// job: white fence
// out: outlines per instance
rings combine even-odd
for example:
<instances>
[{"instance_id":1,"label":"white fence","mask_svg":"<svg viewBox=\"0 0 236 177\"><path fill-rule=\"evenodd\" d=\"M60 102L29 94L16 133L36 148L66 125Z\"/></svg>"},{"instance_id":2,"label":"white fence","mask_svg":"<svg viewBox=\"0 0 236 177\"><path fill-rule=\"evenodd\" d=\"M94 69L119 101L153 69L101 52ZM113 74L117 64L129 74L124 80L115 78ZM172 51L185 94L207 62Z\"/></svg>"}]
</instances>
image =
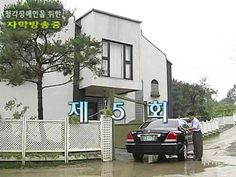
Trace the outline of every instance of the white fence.
<instances>
[{"instance_id":1,"label":"white fence","mask_svg":"<svg viewBox=\"0 0 236 177\"><path fill-rule=\"evenodd\" d=\"M70 159L69 153L74 152L95 152L99 151L103 160L106 161L112 160L112 120L108 118L102 118L98 121L91 121L87 124L69 124L68 119L62 120L28 120L24 119L20 120L8 120L0 121L0 152L16 152L21 153L21 159L23 164L25 164L25 161L30 160L26 154L29 153L34 153L41 152L45 153L58 152L64 154L63 159L67 164ZM12 159L5 159L6 161Z\"/></svg>"},{"instance_id":2,"label":"white fence","mask_svg":"<svg viewBox=\"0 0 236 177\"><path fill-rule=\"evenodd\" d=\"M209 121L203 122L203 121L201 122L202 128L202 132L204 135L205 136L209 135L213 133L219 132L223 129L227 127L229 127L235 125L236 117L230 116L226 116L228 117L222 117L214 118Z\"/></svg>"}]
</instances>

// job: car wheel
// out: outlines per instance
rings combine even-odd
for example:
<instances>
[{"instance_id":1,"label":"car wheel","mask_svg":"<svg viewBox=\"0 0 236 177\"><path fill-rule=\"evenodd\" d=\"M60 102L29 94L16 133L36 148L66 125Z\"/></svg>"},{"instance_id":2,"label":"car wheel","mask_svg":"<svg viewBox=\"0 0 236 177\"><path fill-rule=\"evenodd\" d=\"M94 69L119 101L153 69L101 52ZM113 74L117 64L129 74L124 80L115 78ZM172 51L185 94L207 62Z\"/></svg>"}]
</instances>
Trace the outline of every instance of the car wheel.
<instances>
[{"instance_id":1,"label":"car wheel","mask_svg":"<svg viewBox=\"0 0 236 177\"><path fill-rule=\"evenodd\" d=\"M142 161L142 160L144 156L144 154L137 153L133 153L133 156L136 161Z\"/></svg>"},{"instance_id":2,"label":"car wheel","mask_svg":"<svg viewBox=\"0 0 236 177\"><path fill-rule=\"evenodd\" d=\"M158 161L163 161L167 160L166 155L164 154L159 154L158 157Z\"/></svg>"},{"instance_id":3,"label":"car wheel","mask_svg":"<svg viewBox=\"0 0 236 177\"><path fill-rule=\"evenodd\" d=\"M180 153L178 155L178 159L181 161L185 161L187 158L187 147L186 143L184 143Z\"/></svg>"}]
</instances>

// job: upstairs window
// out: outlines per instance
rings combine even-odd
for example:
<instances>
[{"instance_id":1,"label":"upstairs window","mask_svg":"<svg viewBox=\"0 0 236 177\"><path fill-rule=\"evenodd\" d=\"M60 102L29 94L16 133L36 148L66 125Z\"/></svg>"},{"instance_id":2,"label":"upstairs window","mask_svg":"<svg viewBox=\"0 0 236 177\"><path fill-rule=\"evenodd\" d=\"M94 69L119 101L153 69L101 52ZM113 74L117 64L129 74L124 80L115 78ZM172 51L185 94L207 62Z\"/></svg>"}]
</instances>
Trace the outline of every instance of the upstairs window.
<instances>
[{"instance_id":1,"label":"upstairs window","mask_svg":"<svg viewBox=\"0 0 236 177\"><path fill-rule=\"evenodd\" d=\"M132 80L133 75L132 62L132 46L127 44L109 41L107 40L103 40L102 45L102 62L103 76L112 77L117 78L128 79Z\"/></svg>"},{"instance_id":2,"label":"upstairs window","mask_svg":"<svg viewBox=\"0 0 236 177\"><path fill-rule=\"evenodd\" d=\"M159 89L159 85L158 81L154 79L154 80L151 81L151 97L159 97L160 96Z\"/></svg>"}]
</instances>

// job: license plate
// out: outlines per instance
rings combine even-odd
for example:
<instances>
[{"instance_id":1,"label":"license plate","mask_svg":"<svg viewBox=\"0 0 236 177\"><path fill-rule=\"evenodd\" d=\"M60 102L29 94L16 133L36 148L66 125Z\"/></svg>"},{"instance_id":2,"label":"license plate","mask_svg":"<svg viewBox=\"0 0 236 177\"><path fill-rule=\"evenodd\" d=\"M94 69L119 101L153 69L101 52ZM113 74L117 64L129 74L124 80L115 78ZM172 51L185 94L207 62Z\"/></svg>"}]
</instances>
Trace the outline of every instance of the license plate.
<instances>
[{"instance_id":1,"label":"license plate","mask_svg":"<svg viewBox=\"0 0 236 177\"><path fill-rule=\"evenodd\" d=\"M156 140L155 136L147 135L143 136L142 137L142 141L155 141Z\"/></svg>"}]
</instances>

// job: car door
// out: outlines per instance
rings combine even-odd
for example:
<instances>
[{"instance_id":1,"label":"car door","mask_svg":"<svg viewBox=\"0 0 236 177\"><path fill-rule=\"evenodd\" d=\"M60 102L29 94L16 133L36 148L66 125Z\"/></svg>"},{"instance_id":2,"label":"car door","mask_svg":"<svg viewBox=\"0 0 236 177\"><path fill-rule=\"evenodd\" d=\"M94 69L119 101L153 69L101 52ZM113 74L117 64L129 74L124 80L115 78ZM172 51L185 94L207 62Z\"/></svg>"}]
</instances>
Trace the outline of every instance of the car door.
<instances>
[{"instance_id":1,"label":"car door","mask_svg":"<svg viewBox=\"0 0 236 177\"><path fill-rule=\"evenodd\" d=\"M188 151L192 151L193 149L193 144L192 135L192 131L186 131L185 134L185 139L187 140L188 144ZM183 126L182 124L183 128L187 129L190 128L188 123L185 121L184 120Z\"/></svg>"}]
</instances>

